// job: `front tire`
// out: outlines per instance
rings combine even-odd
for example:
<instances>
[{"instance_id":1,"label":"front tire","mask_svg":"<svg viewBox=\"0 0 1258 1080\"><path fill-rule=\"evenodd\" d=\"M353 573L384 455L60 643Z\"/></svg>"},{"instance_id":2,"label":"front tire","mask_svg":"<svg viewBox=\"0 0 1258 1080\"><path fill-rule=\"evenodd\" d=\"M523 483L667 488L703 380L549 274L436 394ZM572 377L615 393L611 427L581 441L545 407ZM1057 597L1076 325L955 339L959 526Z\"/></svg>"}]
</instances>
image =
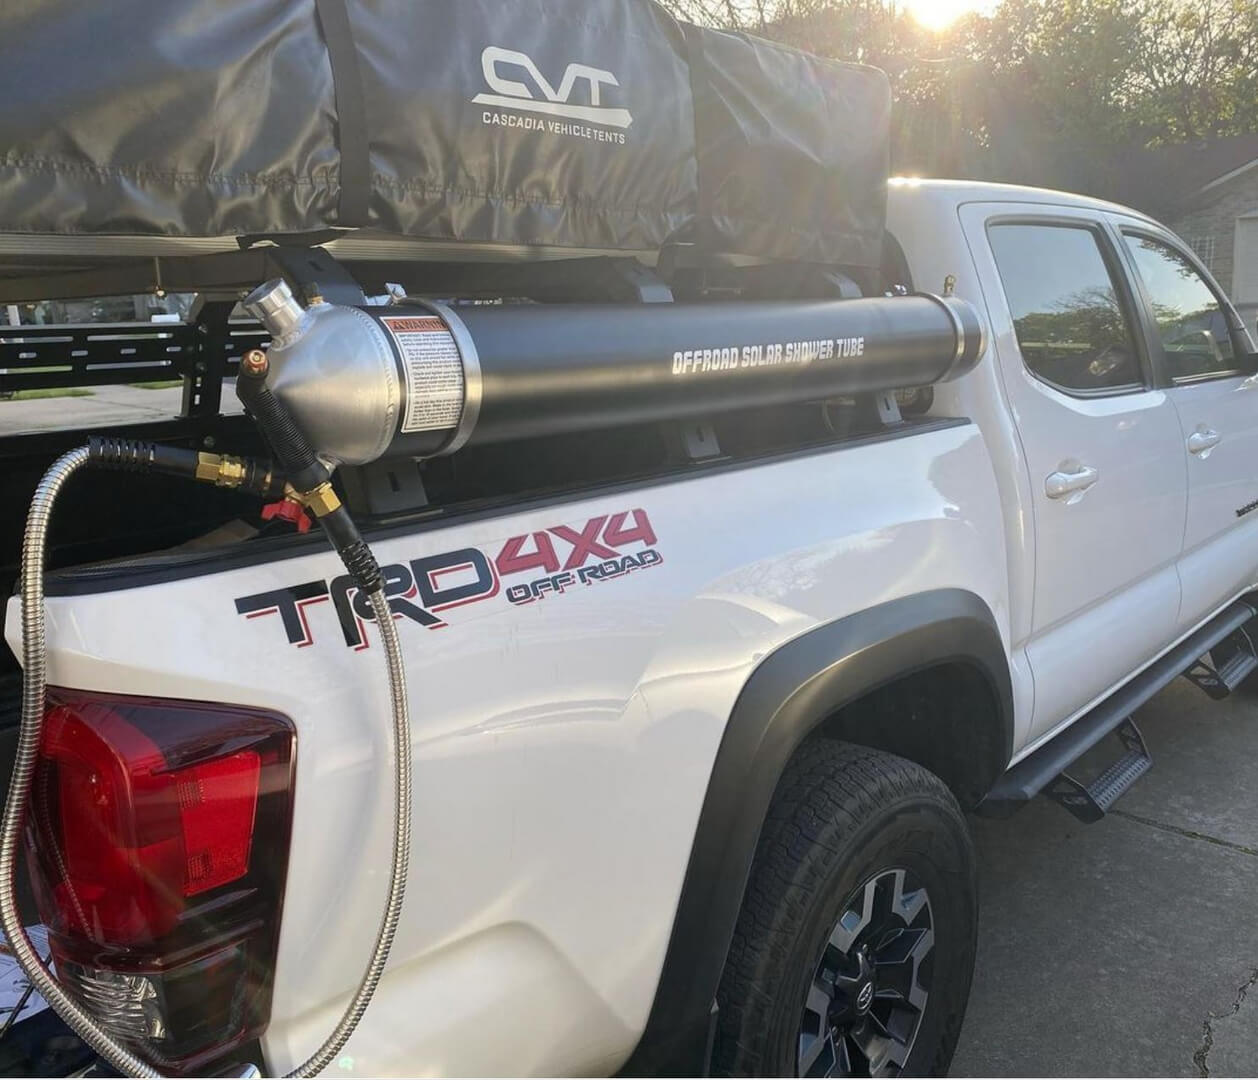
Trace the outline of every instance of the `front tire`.
<instances>
[{"instance_id":1,"label":"front tire","mask_svg":"<svg viewBox=\"0 0 1258 1080\"><path fill-rule=\"evenodd\" d=\"M974 852L967 825L954 797L940 779L917 764L883 752L816 738L798 751L779 783L763 829L718 994L719 1016L713 1065L718 1074L741 1076L886 1076L945 1075L954 1052L970 990L976 945L977 911Z\"/></svg>"}]
</instances>

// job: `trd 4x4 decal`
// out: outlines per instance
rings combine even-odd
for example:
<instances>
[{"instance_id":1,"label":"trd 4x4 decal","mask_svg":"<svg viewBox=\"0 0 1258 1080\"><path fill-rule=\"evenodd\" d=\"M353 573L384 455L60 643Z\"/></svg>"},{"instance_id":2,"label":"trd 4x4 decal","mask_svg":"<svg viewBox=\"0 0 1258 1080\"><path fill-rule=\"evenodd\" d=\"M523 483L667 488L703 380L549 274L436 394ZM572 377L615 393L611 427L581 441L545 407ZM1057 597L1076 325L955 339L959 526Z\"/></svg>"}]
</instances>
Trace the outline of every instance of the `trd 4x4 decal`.
<instances>
[{"instance_id":1,"label":"trd 4x4 decal","mask_svg":"<svg viewBox=\"0 0 1258 1080\"><path fill-rule=\"evenodd\" d=\"M479 548L464 548L381 567L385 592L395 619L405 619L432 630L447 627L444 612L502 595L513 605L527 605L576 589L620 578L635 571L660 565L664 559L656 548L657 538L645 510L636 509L591 518L582 526L557 525L544 530L508 538L492 557ZM309 647L315 639L307 613L308 607L330 599L345 645L358 651L369 647L365 624L374 619L367 597L359 592L348 574L333 579L314 581L235 599L236 612L249 619L277 615L290 645ZM530 576L504 586L503 579Z\"/></svg>"}]
</instances>

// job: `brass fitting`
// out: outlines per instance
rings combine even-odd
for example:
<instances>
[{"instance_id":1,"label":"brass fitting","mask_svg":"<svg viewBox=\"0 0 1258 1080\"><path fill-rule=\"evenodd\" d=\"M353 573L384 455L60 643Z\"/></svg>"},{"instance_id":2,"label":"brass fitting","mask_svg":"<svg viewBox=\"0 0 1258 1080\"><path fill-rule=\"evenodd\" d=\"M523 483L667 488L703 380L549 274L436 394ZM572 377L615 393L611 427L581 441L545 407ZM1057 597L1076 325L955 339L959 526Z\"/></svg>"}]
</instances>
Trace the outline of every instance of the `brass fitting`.
<instances>
[{"instance_id":1,"label":"brass fitting","mask_svg":"<svg viewBox=\"0 0 1258 1080\"><path fill-rule=\"evenodd\" d=\"M246 460L232 456L198 452L195 479L223 488L234 489L241 487L249 480L249 464ZM251 489L261 494L270 490L273 483L273 474L269 470L259 479L255 473Z\"/></svg>"},{"instance_id":2,"label":"brass fitting","mask_svg":"<svg viewBox=\"0 0 1258 1080\"><path fill-rule=\"evenodd\" d=\"M269 365L266 353L259 349L250 349L241 358L241 369L245 374L253 376L262 376L267 373Z\"/></svg>"},{"instance_id":3,"label":"brass fitting","mask_svg":"<svg viewBox=\"0 0 1258 1080\"><path fill-rule=\"evenodd\" d=\"M314 513L316 517L323 517L336 511L342 505L330 482L325 482L308 492L298 492L289 485L285 488L285 497L297 502Z\"/></svg>"},{"instance_id":4,"label":"brass fitting","mask_svg":"<svg viewBox=\"0 0 1258 1080\"><path fill-rule=\"evenodd\" d=\"M230 488L238 487L244 482L246 474L246 466L243 460L233 457L202 452L197 455L196 479L203 482L212 483L216 486Z\"/></svg>"}]
</instances>

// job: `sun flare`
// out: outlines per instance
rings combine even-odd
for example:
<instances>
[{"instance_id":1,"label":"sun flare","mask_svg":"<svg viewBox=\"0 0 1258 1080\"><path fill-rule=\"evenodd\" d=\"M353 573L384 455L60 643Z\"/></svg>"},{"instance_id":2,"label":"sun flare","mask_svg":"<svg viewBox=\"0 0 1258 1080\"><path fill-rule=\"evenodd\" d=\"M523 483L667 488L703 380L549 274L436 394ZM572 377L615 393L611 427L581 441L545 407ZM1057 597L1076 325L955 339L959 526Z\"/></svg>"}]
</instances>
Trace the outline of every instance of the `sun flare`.
<instances>
[{"instance_id":1,"label":"sun flare","mask_svg":"<svg viewBox=\"0 0 1258 1080\"><path fill-rule=\"evenodd\" d=\"M973 12L989 12L993 4L984 0L904 0L904 6L913 19L926 29L936 32L944 31L963 15Z\"/></svg>"}]
</instances>

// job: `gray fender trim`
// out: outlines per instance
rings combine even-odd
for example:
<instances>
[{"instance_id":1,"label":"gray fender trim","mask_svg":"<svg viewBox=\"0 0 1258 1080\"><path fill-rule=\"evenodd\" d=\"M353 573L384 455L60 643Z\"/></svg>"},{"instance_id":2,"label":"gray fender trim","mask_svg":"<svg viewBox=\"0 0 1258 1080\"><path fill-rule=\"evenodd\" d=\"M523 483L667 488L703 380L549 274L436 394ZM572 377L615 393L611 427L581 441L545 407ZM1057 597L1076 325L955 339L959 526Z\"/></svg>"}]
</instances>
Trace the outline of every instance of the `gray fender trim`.
<instances>
[{"instance_id":1,"label":"gray fender trim","mask_svg":"<svg viewBox=\"0 0 1258 1080\"><path fill-rule=\"evenodd\" d=\"M700 816L660 980L645 1032L620 1075L706 1075L714 999L740 907L761 827L780 776L796 748L825 719L846 704L905 675L947 663L966 663L978 669L991 687L1004 727L1006 755L997 772L1012 755L1013 705L1008 659L993 615L981 597L962 589L944 589L901 598L816 628L776 649L755 669L738 698L720 744Z\"/></svg>"}]
</instances>

